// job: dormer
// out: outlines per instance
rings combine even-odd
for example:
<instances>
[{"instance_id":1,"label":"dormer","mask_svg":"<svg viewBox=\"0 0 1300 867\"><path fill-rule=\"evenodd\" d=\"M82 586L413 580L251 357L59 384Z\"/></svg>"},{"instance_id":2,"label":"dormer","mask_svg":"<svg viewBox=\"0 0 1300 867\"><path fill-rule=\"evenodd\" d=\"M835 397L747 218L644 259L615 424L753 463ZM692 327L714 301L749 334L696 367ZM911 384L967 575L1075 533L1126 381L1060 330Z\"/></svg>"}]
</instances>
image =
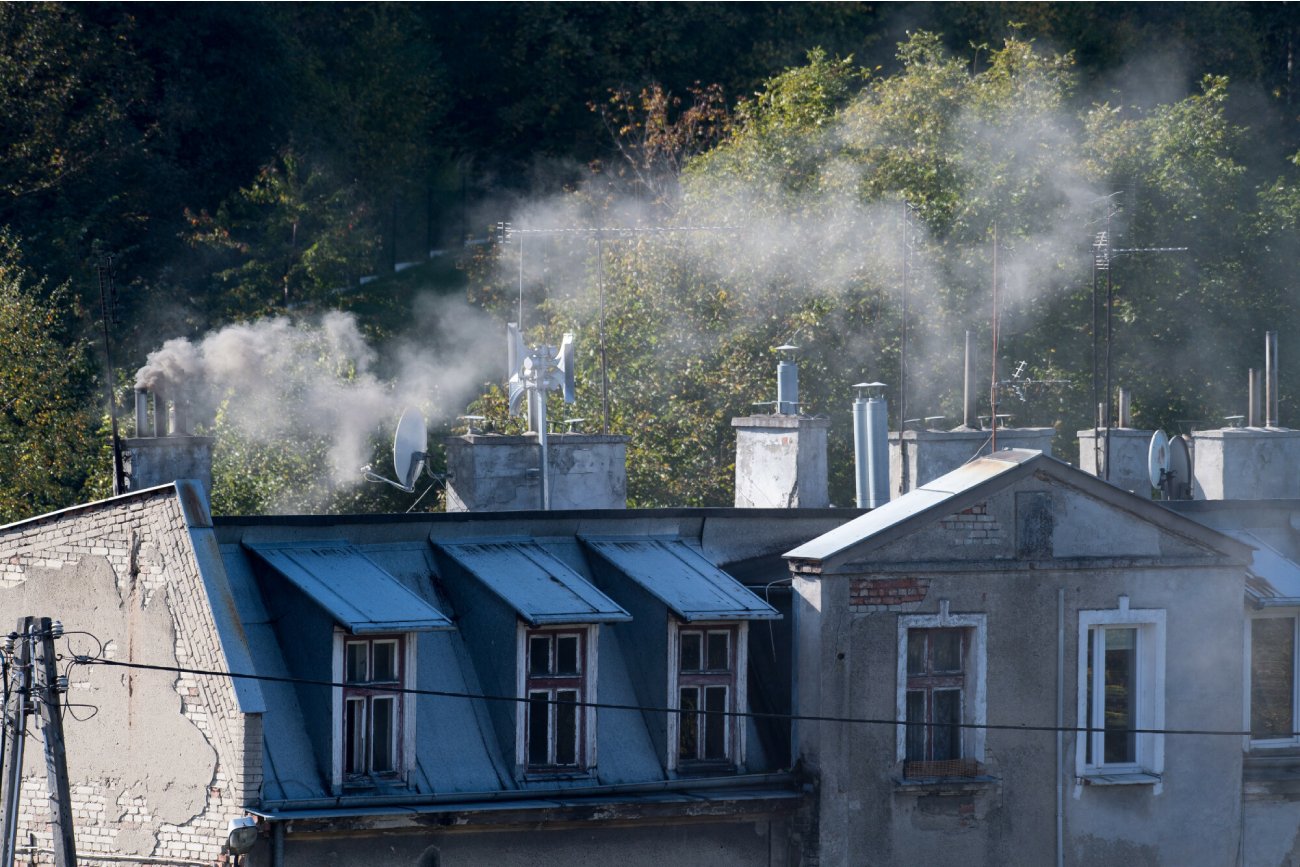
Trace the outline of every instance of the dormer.
<instances>
[{"instance_id":1,"label":"dormer","mask_svg":"<svg viewBox=\"0 0 1300 867\"><path fill-rule=\"evenodd\" d=\"M591 776L597 767L597 683L600 625L631 620L630 615L563 561L526 537L456 542L436 540L445 587L459 614L460 625L485 694L516 697L517 701L492 701L487 708L505 755L513 756L518 779L528 780Z\"/></svg>"},{"instance_id":2,"label":"dormer","mask_svg":"<svg viewBox=\"0 0 1300 867\"><path fill-rule=\"evenodd\" d=\"M455 629L452 623L424 597L379 566L356 547L343 542L285 543L244 543L263 569L258 570L264 605L273 623L289 676L302 680L294 688L319 766L334 791L388 789L406 786L415 760L415 703L407 691L416 687L416 646L420 633Z\"/></svg>"},{"instance_id":3,"label":"dormer","mask_svg":"<svg viewBox=\"0 0 1300 867\"><path fill-rule=\"evenodd\" d=\"M780 619L779 613L730 575L711 563L699 550L679 538L583 537L582 541L593 556L593 571L599 586L633 615L633 623L619 628L632 637L626 643L641 650L628 660L642 705L669 708L674 712L648 715L647 722L667 772L682 775L739 771L745 769L748 732L748 628L751 621Z\"/></svg>"}]
</instances>

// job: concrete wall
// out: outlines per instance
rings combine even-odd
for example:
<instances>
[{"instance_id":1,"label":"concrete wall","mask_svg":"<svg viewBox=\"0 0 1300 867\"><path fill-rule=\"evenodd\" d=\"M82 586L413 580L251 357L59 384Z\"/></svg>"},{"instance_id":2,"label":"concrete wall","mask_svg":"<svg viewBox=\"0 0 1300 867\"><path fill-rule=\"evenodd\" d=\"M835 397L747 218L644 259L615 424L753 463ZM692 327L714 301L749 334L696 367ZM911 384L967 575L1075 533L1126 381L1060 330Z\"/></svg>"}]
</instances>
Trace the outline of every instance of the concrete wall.
<instances>
[{"instance_id":1,"label":"concrete wall","mask_svg":"<svg viewBox=\"0 0 1300 867\"><path fill-rule=\"evenodd\" d=\"M1300 498L1300 431L1280 428L1228 428L1214 431L1197 431L1192 434L1193 450L1193 499L1234 499L1243 500Z\"/></svg>"},{"instance_id":2,"label":"concrete wall","mask_svg":"<svg viewBox=\"0 0 1300 867\"><path fill-rule=\"evenodd\" d=\"M447 468L447 511L508 511L541 509L541 497L538 442L535 436L472 435L446 438ZM553 434L547 439L551 509L621 509L626 507L626 453L627 437L583 434Z\"/></svg>"},{"instance_id":3,"label":"concrete wall","mask_svg":"<svg viewBox=\"0 0 1300 867\"><path fill-rule=\"evenodd\" d=\"M669 865L705 863L717 867L780 867L798 864L799 844L791 839L790 818L761 819L730 823L699 820L651 827L631 826L624 822L595 822L585 825L539 826L482 833L442 831L351 837L318 836L298 841L291 833L286 841L284 867L316 867L320 865L409 865L413 867L452 867L456 865L489 865L493 867L568 867L572 865L616 864L620 867L663 867ZM266 846L249 856L249 867L270 867Z\"/></svg>"},{"instance_id":4,"label":"concrete wall","mask_svg":"<svg viewBox=\"0 0 1300 867\"><path fill-rule=\"evenodd\" d=\"M1113 546L1117 558L1129 547L1140 552L1123 568L1083 540L1114 532L1071 497L1033 479L947 519L948 551L971 551L945 569L937 567L934 541L902 541L856 573L828 576L797 575L798 659L797 689L800 713L872 719L897 719L899 617L904 614L985 615L987 627L987 721L991 724L1057 725L1058 592L1064 591L1064 727L1080 726L1077 692L1081 610L1115 610L1124 594L1131 608L1166 611L1165 726L1236 731L1241 726L1242 576L1237 567L1207 566L1161 566L1158 553L1186 544L1143 532L1131 546ZM1138 785L1085 785L1075 777L1076 739L1072 731L1061 736L1063 752L1057 756L1055 732L986 731L985 780L904 784L897 756L897 726L800 722L795 733L798 753L820 777L819 862L822 866L902 864L1039 865L1054 863L1057 784L1063 785L1065 865L1222 865L1234 863L1239 840L1241 739L1167 735L1162 779ZM1030 544L1020 531L1017 513L1045 501L1028 495L1046 494L1055 518L1042 546ZM909 568L907 555L916 555L918 566ZM921 557L931 564L918 572Z\"/></svg>"},{"instance_id":5,"label":"concrete wall","mask_svg":"<svg viewBox=\"0 0 1300 867\"><path fill-rule=\"evenodd\" d=\"M909 491L914 489L958 468L976 457L989 454L992 444L990 431L976 430L935 431L931 430L909 431L902 435L907 448L907 465L909 473ZM1051 428L1005 428L997 431L998 450L1010 448L1033 449L1051 455L1055 430ZM902 448L898 432L891 432L889 436L890 488L891 498L897 497L901 491L903 462Z\"/></svg>"},{"instance_id":6,"label":"concrete wall","mask_svg":"<svg viewBox=\"0 0 1300 867\"><path fill-rule=\"evenodd\" d=\"M739 508L818 508L829 506L827 448L827 433L830 422L825 418L774 414L733 418L732 425L736 430L735 506Z\"/></svg>"},{"instance_id":7,"label":"concrete wall","mask_svg":"<svg viewBox=\"0 0 1300 867\"><path fill-rule=\"evenodd\" d=\"M88 720L85 706L64 718L78 855L91 864L96 854L157 858L154 863L216 861L228 822L261 790L261 716L243 713L235 685L229 680L95 665L73 667L67 701L98 709ZM71 635L58 643L59 652L98 653L101 642L105 657L151 664L228 669L196 559L216 552L210 529L185 508L174 489L162 489L148 494L127 496L0 528L0 624L12 624L27 614L61 619L69 633L84 629L95 637ZM38 850L50 848L45 770L38 737L28 741L19 832L20 860L33 844Z\"/></svg>"},{"instance_id":8,"label":"concrete wall","mask_svg":"<svg viewBox=\"0 0 1300 867\"><path fill-rule=\"evenodd\" d=\"M1114 428L1109 431L1110 462L1111 466L1109 482L1118 487L1144 497L1150 497L1153 489L1150 480L1148 465L1149 447L1154 431L1125 428ZM1093 476L1103 477L1105 466L1104 454L1107 432L1105 428L1100 428L1096 437L1092 429L1079 431L1079 468Z\"/></svg>"},{"instance_id":9,"label":"concrete wall","mask_svg":"<svg viewBox=\"0 0 1300 867\"><path fill-rule=\"evenodd\" d=\"M124 461L129 490L136 491L182 479L195 479L202 485L205 496L210 496L212 484L212 447L215 440L210 437L186 436L166 436L123 439Z\"/></svg>"}]
</instances>

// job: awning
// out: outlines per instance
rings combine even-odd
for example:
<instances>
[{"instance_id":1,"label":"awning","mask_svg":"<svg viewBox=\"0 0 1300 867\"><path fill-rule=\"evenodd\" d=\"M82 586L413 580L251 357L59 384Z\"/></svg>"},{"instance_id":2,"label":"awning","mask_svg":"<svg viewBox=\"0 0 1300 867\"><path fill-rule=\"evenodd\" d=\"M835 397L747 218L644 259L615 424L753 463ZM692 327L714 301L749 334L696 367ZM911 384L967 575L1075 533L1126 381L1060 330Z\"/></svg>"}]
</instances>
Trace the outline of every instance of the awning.
<instances>
[{"instance_id":1,"label":"awning","mask_svg":"<svg viewBox=\"0 0 1300 867\"><path fill-rule=\"evenodd\" d=\"M436 541L432 544L474 576L532 626L548 624L617 622L632 620L629 614L562 561L528 539L494 539L459 542Z\"/></svg>"},{"instance_id":2,"label":"awning","mask_svg":"<svg viewBox=\"0 0 1300 867\"><path fill-rule=\"evenodd\" d=\"M341 542L295 544L245 543L246 547L328 613L340 626L355 634L386 632L414 632L454 629L453 624L439 611L376 564L357 548Z\"/></svg>"},{"instance_id":3,"label":"awning","mask_svg":"<svg viewBox=\"0 0 1300 867\"><path fill-rule=\"evenodd\" d=\"M780 614L737 580L717 567L699 552L679 539L580 537L589 549L665 604L679 617L686 622L734 619L780 619Z\"/></svg>"}]
</instances>

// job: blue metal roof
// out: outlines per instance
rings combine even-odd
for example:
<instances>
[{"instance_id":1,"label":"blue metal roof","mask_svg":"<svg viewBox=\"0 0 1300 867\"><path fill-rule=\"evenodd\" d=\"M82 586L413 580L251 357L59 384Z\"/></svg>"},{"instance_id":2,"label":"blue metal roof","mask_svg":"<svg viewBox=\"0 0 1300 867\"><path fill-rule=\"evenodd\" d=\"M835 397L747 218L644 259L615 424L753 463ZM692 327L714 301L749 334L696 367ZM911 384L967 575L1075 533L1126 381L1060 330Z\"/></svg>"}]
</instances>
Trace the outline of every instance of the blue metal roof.
<instances>
[{"instance_id":1,"label":"blue metal roof","mask_svg":"<svg viewBox=\"0 0 1300 867\"><path fill-rule=\"evenodd\" d=\"M526 539L478 540L464 542L434 541L435 546L467 570L532 626L547 624L617 622L631 620L630 615L570 567L535 543Z\"/></svg>"},{"instance_id":2,"label":"blue metal roof","mask_svg":"<svg viewBox=\"0 0 1300 867\"><path fill-rule=\"evenodd\" d=\"M357 548L341 542L296 543L280 544L261 543L245 543L248 548L291 583L317 603L341 626L355 634L397 631L427 631L453 629L452 623L440 612L376 564Z\"/></svg>"},{"instance_id":3,"label":"blue metal roof","mask_svg":"<svg viewBox=\"0 0 1300 867\"><path fill-rule=\"evenodd\" d=\"M582 536L582 540L589 548L666 605L679 617L687 622L726 619L780 619L779 613L733 577L720 569L681 539L590 537Z\"/></svg>"}]
</instances>

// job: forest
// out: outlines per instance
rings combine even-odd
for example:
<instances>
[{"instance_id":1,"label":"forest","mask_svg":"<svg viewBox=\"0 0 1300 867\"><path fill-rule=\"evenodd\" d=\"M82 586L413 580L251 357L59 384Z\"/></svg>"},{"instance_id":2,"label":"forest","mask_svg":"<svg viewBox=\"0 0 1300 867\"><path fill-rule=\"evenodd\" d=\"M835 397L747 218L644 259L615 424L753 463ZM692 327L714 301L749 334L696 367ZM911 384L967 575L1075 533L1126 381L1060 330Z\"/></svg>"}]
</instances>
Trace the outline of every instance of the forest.
<instances>
[{"instance_id":1,"label":"forest","mask_svg":"<svg viewBox=\"0 0 1300 867\"><path fill-rule=\"evenodd\" d=\"M578 335L578 404L552 414L629 437L629 505L729 505L735 451L729 419L775 397L776 345L799 345L805 410L832 418L832 501L852 502L849 408L855 382L887 382L893 420L938 416L959 424L963 335L970 331L1015 423L1056 427L1062 456L1097 416L1099 360L1132 392L1136 425L1176 432L1244 413L1247 369L1262 366L1264 331L1281 332L1281 424L1295 424L1297 231L1300 220L1300 122L1294 52L1300 17L1288 4L821 3L301 4L5 3L0 17L0 521L14 520L109 494L113 478L110 404L127 434L135 383L152 375L184 382L202 432L215 437L213 507L220 513L439 509L436 484L418 498L360 481L362 464L382 465L400 409L419 405L431 422L431 447L476 413L495 431L521 430L504 405L505 323L520 321L531 343Z\"/></svg>"}]
</instances>

